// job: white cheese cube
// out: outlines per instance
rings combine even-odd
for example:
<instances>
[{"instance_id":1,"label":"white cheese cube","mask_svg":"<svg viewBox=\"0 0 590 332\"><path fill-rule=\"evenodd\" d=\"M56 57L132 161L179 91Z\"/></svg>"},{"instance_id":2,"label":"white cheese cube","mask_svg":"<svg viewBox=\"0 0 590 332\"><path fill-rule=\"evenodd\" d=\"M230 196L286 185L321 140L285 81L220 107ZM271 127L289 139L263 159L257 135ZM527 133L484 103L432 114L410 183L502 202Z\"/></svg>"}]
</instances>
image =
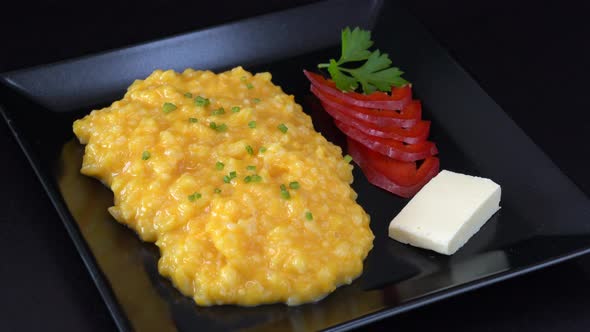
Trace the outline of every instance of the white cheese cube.
<instances>
[{"instance_id":1,"label":"white cheese cube","mask_svg":"<svg viewBox=\"0 0 590 332\"><path fill-rule=\"evenodd\" d=\"M389 226L389 236L398 241L418 247L432 250L443 254L450 255L454 253L468 241L500 207L501 190L500 186L489 179L466 175L443 170L423 187L391 222Z\"/></svg>"}]
</instances>

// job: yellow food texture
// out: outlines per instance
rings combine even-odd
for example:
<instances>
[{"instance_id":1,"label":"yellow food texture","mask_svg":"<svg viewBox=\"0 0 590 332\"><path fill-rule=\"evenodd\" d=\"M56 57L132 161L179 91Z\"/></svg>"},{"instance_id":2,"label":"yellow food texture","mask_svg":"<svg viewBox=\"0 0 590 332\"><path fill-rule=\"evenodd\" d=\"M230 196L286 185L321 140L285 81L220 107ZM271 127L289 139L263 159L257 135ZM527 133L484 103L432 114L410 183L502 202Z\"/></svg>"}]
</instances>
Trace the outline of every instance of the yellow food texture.
<instances>
[{"instance_id":1,"label":"yellow food texture","mask_svg":"<svg viewBox=\"0 0 590 332\"><path fill-rule=\"evenodd\" d=\"M144 80L135 81L122 99L105 108L94 111L74 124L74 132L82 144L86 144L81 173L99 179L114 192L114 206L108 209L115 219L136 231L143 240L155 242L161 253L158 267L161 274L169 278L182 293L193 298L198 305L230 304L249 305L278 302L294 305L320 299L340 285L349 283L362 272L363 261L372 247L373 235L369 227L369 217L356 202L356 194L350 186L353 180L352 166L343 159L342 151L314 130L312 122L290 95L285 94L280 87L273 84L269 73L252 74L238 67L219 74L188 69L181 73L157 70Z\"/></svg>"}]
</instances>

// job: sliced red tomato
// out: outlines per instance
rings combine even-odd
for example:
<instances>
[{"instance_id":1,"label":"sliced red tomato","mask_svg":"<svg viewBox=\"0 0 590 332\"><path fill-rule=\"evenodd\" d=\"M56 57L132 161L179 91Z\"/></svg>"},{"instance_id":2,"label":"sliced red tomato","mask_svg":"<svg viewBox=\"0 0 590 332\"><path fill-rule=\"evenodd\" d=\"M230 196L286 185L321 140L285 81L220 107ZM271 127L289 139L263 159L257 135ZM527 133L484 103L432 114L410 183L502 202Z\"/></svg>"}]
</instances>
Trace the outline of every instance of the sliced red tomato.
<instances>
[{"instance_id":1,"label":"sliced red tomato","mask_svg":"<svg viewBox=\"0 0 590 332\"><path fill-rule=\"evenodd\" d=\"M326 94L331 95L348 104L361 107L389 110L400 110L411 101L412 97L411 88L409 85L399 88L393 87L390 95L383 92L374 92L368 95L352 92L343 92L337 88L334 82L326 79L321 75L304 70L304 73L310 81L312 85Z\"/></svg>"},{"instance_id":2,"label":"sliced red tomato","mask_svg":"<svg viewBox=\"0 0 590 332\"><path fill-rule=\"evenodd\" d=\"M339 121L335 120L336 126L347 136L372 150L382 154L391 158L397 159L401 161L413 161L420 160L438 153L436 146L432 141L425 141L414 144L405 144L399 141L391 139L387 139L368 135L356 128Z\"/></svg>"},{"instance_id":3,"label":"sliced red tomato","mask_svg":"<svg viewBox=\"0 0 590 332\"><path fill-rule=\"evenodd\" d=\"M429 181L439 172L440 166L439 158L431 156L426 158L418 169L415 162L404 162L390 158L369 149L363 145L349 138L348 139L348 152L363 171L369 182L379 187L402 197L408 198L414 195Z\"/></svg>"},{"instance_id":4,"label":"sliced red tomato","mask_svg":"<svg viewBox=\"0 0 590 332\"><path fill-rule=\"evenodd\" d=\"M313 94L321 100L324 107L329 107L351 117L380 127L393 126L410 127L416 124L421 118L421 103L415 99L411 101L400 111L369 109L371 108L360 107L346 104L337 97L324 93L318 88L312 85L310 89Z\"/></svg>"},{"instance_id":5,"label":"sliced red tomato","mask_svg":"<svg viewBox=\"0 0 590 332\"><path fill-rule=\"evenodd\" d=\"M430 127L430 121L426 121L420 120L414 125L408 128L404 128L400 126L394 125L385 126L372 124L352 117L345 113L322 102L323 109L335 119L353 127L369 135L384 138L393 139L410 144L414 144L425 141L428 136Z\"/></svg>"}]
</instances>

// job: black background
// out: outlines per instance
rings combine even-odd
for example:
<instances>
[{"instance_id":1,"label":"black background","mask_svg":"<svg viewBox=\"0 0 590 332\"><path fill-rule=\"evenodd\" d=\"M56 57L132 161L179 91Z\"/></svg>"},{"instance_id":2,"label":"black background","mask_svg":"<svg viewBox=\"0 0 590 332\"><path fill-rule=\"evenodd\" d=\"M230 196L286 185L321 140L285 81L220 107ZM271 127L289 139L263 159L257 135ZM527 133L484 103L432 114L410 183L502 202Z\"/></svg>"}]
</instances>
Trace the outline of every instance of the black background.
<instances>
[{"instance_id":1,"label":"black background","mask_svg":"<svg viewBox=\"0 0 590 332\"><path fill-rule=\"evenodd\" d=\"M586 193L590 193L590 146L590 107L588 75L590 71L590 5L585 2L530 3L513 1L420 1L407 2L408 8L434 35L500 105ZM3 255L0 265L0 331L113 331L115 327L76 250L22 153L4 123L0 123L3 183L0 200L3 204L0 226L0 249ZM0 9L0 72L41 64L147 41L313 1L182 1L107 1L85 2L57 1L11 3ZM466 331L590 331L590 256L578 259L409 312L369 326L368 330L426 331L432 329Z\"/></svg>"}]
</instances>

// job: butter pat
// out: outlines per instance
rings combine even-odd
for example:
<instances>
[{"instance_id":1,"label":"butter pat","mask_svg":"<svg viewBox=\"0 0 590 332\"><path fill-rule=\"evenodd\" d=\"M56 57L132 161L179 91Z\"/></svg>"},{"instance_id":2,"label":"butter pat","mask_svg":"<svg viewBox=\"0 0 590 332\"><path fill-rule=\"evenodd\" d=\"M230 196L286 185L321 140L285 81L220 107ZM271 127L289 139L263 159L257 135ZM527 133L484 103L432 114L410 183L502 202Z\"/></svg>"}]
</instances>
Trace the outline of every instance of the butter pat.
<instances>
[{"instance_id":1,"label":"butter pat","mask_svg":"<svg viewBox=\"0 0 590 332\"><path fill-rule=\"evenodd\" d=\"M392 221L389 226L389 236L398 241L418 247L432 250L443 254L450 255L454 253L468 241L500 207L501 190L500 186L489 179L466 175L443 170L421 189Z\"/></svg>"}]
</instances>

